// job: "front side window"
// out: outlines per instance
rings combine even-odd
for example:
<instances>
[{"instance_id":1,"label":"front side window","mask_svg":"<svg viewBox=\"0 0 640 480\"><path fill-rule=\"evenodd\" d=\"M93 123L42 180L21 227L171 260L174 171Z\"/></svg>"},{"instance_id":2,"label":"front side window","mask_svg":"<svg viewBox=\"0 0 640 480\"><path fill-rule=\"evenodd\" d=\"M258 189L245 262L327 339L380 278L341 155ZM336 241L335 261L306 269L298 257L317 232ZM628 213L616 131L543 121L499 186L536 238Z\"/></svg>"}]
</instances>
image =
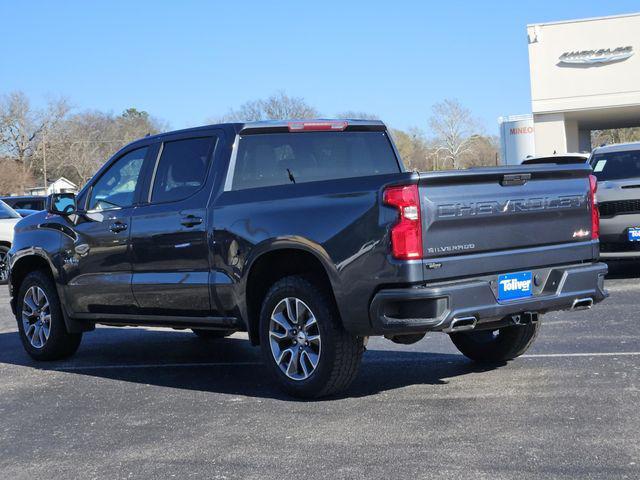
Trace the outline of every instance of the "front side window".
<instances>
[{"instance_id":1,"label":"front side window","mask_svg":"<svg viewBox=\"0 0 640 480\"><path fill-rule=\"evenodd\" d=\"M195 138L173 141L164 143L160 159L156 171L151 199L152 203L174 202L188 198L200 189L205 182L208 165L208 160L214 139L209 137L207 138Z\"/></svg>"},{"instance_id":2,"label":"front side window","mask_svg":"<svg viewBox=\"0 0 640 480\"><path fill-rule=\"evenodd\" d=\"M591 161L591 165L594 172L599 181L618 180L640 177L640 150L635 151L624 151L608 153L599 153L594 155Z\"/></svg>"},{"instance_id":3,"label":"front side window","mask_svg":"<svg viewBox=\"0 0 640 480\"><path fill-rule=\"evenodd\" d=\"M399 165L386 132L373 132L323 132L250 134L240 138L233 177L233 189L240 189L335 179L396 173L400 171Z\"/></svg>"},{"instance_id":4,"label":"front side window","mask_svg":"<svg viewBox=\"0 0 640 480\"><path fill-rule=\"evenodd\" d=\"M114 163L100 178L94 185L92 190L88 209L99 211L132 206L135 199L135 193L142 167L148 148L146 147L129 152Z\"/></svg>"}]
</instances>

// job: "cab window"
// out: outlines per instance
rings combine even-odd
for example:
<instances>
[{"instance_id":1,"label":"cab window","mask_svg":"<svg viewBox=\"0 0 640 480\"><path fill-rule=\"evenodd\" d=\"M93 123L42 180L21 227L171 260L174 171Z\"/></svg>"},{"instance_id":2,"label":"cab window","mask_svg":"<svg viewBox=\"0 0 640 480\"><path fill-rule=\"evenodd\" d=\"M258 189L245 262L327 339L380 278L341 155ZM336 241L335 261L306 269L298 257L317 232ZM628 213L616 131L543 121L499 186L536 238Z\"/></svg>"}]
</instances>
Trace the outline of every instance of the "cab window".
<instances>
[{"instance_id":1,"label":"cab window","mask_svg":"<svg viewBox=\"0 0 640 480\"><path fill-rule=\"evenodd\" d=\"M152 203L174 202L188 198L200 189L205 181L208 168L208 160L216 139L209 137L172 141L164 143L157 167L151 198Z\"/></svg>"},{"instance_id":2,"label":"cab window","mask_svg":"<svg viewBox=\"0 0 640 480\"><path fill-rule=\"evenodd\" d=\"M146 146L132 151L126 154L114 163L100 178L93 186L89 203L88 209L92 211L98 211L128 207L133 205L135 198L135 193L143 163L148 149Z\"/></svg>"}]
</instances>

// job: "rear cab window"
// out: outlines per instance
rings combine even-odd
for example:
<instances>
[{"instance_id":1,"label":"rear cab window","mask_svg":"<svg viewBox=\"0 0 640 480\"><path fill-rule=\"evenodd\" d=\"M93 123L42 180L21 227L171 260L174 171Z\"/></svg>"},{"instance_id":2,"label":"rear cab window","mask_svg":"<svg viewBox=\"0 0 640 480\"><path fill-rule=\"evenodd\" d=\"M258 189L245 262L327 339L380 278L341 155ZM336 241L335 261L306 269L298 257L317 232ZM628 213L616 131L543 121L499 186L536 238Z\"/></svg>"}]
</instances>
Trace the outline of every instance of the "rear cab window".
<instances>
[{"instance_id":1,"label":"rear cab window","mask_svg":"<svg viewBox=\"0 0 640 480\"><path fill-rule=\"evenodd\" d=\"M231 188L234 190L327 180L389 174L400 172L400 167L386 131L345 131L343 132L310 132L254 133L240 136L237 148Z\"/></svg>"}]
</instances>

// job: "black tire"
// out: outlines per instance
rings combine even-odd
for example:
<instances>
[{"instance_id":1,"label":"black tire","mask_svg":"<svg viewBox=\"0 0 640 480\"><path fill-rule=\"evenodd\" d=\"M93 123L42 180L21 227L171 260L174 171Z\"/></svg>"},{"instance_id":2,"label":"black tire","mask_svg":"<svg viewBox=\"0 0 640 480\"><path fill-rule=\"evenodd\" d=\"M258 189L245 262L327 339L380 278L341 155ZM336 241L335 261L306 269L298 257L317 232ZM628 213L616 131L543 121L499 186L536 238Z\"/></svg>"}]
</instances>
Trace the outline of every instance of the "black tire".
<instances>
[{"instance_id":1,"label":"black tire","mask_svg":"<svg viewBox=\"0 0 640 480\"><path fill-rule=\"evenodd\" d=\"M273 285L264 298L260 314L260 337L261 349L264 362L279 386L289 395L300 398L315 398L337 394L347 389L356 376L364 349L364 339L349 333L343 328L334 302L327 291L311 280L300 276L289 276L278 281ZM309 308L316 320L314 328L321 341L321 345L316 366L307 378L296 380L289 377L278 364L272 351L269 332L271 323L271 316L277 306L288 298L298 298Z\"/></svg>"},{"instance_id":2,"label":"black tire","mask_svg":"<svg viewBox=\"0 0 640 480\"><path fill-rule=\"evenodd\" d=\"M20 338L25 349L30 356L36 360L43 361L63 359L73 355L79 347L82 337L82 333L68 333L65 324L57 291L51 278L42 271L34 271L27 275L20 286L16 306L16 317ZM49 325L49 336L40 348L33 345L25 332L25 328L22 320L23 302L26 294L31 287L40 288L44 292L48 301L50 318Z\"/></svg>"},{"instance_id":3,"label":"black tire","mask_svg":"<svg viewBox=\"0 0 640 480\"><path fill-rule=\"evenodd\" d=\"M540 329L540 322L530 323L530 324L505 327L495 331L487 330L472 332L462 332L449 334L451 339L460 352L470 359L480 363L501 363L515 358L525 353L533 343Z\"/></svg>"},{"instance_id":4,"label":"black tire","mask_svg":"<svg viewBox=\"0 0 640 480\"><path fill-rule=\"evenodd\" d=\"M215 339L219 339L227 337L235 333L235 330L216 330L196 329L192 329L193 333L200 338L207 340Z\"/></svg>"},{"instance_id":5,"label":"black tire","mask_svg":"<svg viewBox=\"0 0 640 480\"><path fill-rule=\"evenodd\" d=\"M3 285L7 283L8 269L7 255L10 249L10 248L4 245L0 245L0 285Z\"/></svg>"}]
</instances>

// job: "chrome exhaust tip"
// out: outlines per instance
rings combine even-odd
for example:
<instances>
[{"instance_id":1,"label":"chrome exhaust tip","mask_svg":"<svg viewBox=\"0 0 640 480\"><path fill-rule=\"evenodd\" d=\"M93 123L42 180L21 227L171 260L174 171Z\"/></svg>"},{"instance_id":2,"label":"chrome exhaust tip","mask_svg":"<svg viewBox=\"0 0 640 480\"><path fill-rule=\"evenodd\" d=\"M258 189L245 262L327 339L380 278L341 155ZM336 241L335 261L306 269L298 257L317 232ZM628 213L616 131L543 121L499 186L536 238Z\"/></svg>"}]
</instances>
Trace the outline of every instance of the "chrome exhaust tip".
<instances>
[{"instance_id":1,"label":"chrome exhaust tip","mask_svg":"<svg viewBox=\"0 0 640 480\"><path fill-rule=\"evenodd\" d=\"M473 330L475 328L477 321L476 317L470 316L472 317L466 317L454 318L451 322L449 326L442 331L448 333L458 332L465 331Z\"/></svg>"},{"instance_id":2,"label":"chrome exhaust tip","mask_svg":"<svg viewBox=\"0 0 640 480\"><path fill-rule=\"evenodd\" d=\"M589 297L587 298L581 298L575 299L572 305L571 310L582 310L591 309L593 305L593 299Z\"/></svg>"}]
</instances>

